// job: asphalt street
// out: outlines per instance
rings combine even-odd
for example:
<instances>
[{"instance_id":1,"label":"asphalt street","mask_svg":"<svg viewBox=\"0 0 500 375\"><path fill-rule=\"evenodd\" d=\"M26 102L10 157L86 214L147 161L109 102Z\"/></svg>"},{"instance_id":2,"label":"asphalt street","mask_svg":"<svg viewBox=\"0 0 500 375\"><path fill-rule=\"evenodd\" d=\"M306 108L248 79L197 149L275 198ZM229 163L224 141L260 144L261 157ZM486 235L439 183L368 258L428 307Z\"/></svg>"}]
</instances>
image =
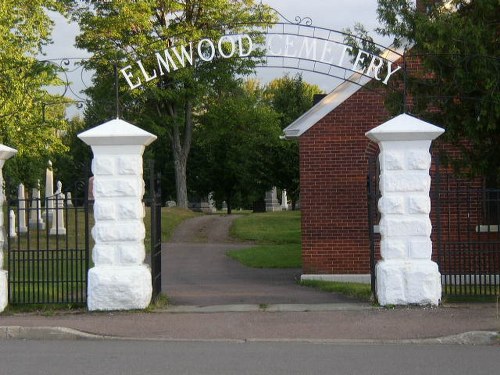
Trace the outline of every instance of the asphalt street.
<instances>
[{"instance_id":1,"label":"asphalt street","mask_svg":"<svg viewBox=\"0 0 500 375\"><path fill-rule=\"evenodd\" d=\"M52 375L67 374L80 375L87 374L98 375L195 374L212 375L237 374L241 375L260 374L356 374L413 375L426 374L455 375L459 374L490 375L497 373L500 365L500 346L417 345L316 344L300 342L216 342L191 341L179 342L132 341L64 341L11 340L0 342L0 374L13 375Z\"/></svg>"}]
</instances>

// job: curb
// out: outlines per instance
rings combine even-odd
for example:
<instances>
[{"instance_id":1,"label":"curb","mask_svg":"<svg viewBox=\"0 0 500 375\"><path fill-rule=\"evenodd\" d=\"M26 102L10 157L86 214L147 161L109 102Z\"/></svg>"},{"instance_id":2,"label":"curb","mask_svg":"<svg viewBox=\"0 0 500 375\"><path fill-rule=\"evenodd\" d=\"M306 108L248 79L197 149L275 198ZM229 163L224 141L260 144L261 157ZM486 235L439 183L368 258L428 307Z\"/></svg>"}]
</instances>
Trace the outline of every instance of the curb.
<instances>
[{"instance_id":1,"label":"curb","mask_svg":"<svg viewBox=\"0 0 500 375\"><path fill-rule=\"evenodd\" d=\"M222 305L199 306L185 305L171 305L164 309L160 309L153 311L156 313L214 313L237 312L308 312L331 311L342 311L365 310L371 310L375 308L372 305L359 303L333 303L329 304L244 304Z\"/></svg>"},{"instance_id":2,"label":"curb","mask_svg":"<svg viewBox=\"0 0 500 375\"><path fill-rule=\"evenodd\" d=\"M86 333L74 329L63 327L34 327L12 326L0 326L0 340L10 339L31 340L94 340L107 338L104 336Z\"/></svg>"},{"instance_id":3,"label":"curb","mask_svg":"<svg viewBox=\"0 0 500 375\"><path fill-rule=\"evenodd\" d=\"M277 342L323 344L339 344L337 345L362 344L372 345L381 344L409 344L454 345L500 345L500 332L490 331L474 331L453 335L435 338L390 340L384 339L358 339L354 340L346 339L272 339L259 338L239 339L186 339L164 338L141 338L108 336L92 334L65 327L33 327L11 326L0 326L0 340L110 340L133 341L153 341L176 342L223 342L244 343Z\"/></svg>"}]
</instances>

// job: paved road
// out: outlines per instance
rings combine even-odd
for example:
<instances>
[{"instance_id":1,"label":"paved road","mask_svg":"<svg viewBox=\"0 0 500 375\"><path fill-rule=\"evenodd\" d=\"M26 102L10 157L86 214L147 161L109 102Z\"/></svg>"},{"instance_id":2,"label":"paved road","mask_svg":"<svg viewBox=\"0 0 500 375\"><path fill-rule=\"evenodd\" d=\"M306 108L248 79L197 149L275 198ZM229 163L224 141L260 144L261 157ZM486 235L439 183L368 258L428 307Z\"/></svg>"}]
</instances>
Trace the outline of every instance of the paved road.
<instances>
[{"instance_id":1,"label":"paved road","mask_svg":"<svg viewBox=\"0 0 500 375\"><path fill-rule=\"evenodd\" d=\"M235 304L307 304L356 302L341 295L322 292L298 285L297 280L301 273L301 269L255 269L246 267L226 256L227 251L246 248L252 244L235 242L228 235L229 229L236 216L205 215L188 220L179 226L169 243L164 244L162 262L162 288L174 305L197 305L201 306Z\"/></svg>"},{"instance_id":2,"label":"paved road","mask_svg":"<svg viewBox=\"0 0 500 375\"><path fill-rule=\"evenodd\" d=\"M430 345L426 346L412 345L352 345L264 342L166 342L132 341L0 341L0 373L12 375L61 374L123 375L134 374L176 374L216 375L233 374L302 374L370 374L399 375L403 374L422 375L435 374L446 375L459 374L490 375L498 372L500 349L492 346L466 346Z\"/></svg>"}]
</instances>

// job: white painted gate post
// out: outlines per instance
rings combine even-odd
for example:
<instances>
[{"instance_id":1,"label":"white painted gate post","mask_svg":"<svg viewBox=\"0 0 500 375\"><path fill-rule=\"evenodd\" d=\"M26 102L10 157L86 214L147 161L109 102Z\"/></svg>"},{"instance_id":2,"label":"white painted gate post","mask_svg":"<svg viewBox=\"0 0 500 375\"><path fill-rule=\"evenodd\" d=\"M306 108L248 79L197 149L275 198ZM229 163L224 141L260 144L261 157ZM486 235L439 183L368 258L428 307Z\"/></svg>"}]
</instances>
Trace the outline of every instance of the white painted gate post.
<instances>
[{"instance_id":1,"label":"white painted gate post","mask_svg":"<svg viewBox=\"0 0 500 375\"><path fill-rule=\"evenodd\" d=\"M4 184L2 171L5 161L7 160L16 154L17 150L11 148L4 145L0 144L0 312L4 311L4 310L8 303L8 275L7 271L3 270L3 246L5 241L4 237L5 233L3 211L3 205L5 200L4 193L3 182Z\"/></svg>"},{"instance_id":2,"label":"white painted gate post","mask_svg":"<svg viewBox=\"0 0 500 375\"><path fill-rule=\"evenodd\" d=\"M94 214L95 225L91 231L95 242L92 254L95 266L89 270L87 304L89 310L125 310L146 308L150 302L152 293L151 272L148 266L144 264L145 253L144 240L145 236L144 217L144 209L142 203L144 192L142 157L145 147L155 140L156 136L122 120L116 119L79 134L79 138L91 147L94 155L92 165L93 176Z\"/></svg>"},{"instance_id":3,"label":"white painted gate post","mask_svg":"<svg viewBox=\"0 0 500 375\"><path fill-rule=\"evenodd\" d=\"M441 298L441 282L437 264L431 260L432 250L432 242L430 238L432 227L429 215L431 206L429 194L431 182L429 172L431 164L431 157L429 150L432 141L444 132L443 129L407 115L403 114L367 132L366 136L379 144L380 179L379 183L381 196L378 205L381 216L380 224L381 244L380 242L382 260L376 264L376 289L379 302L382 306L387 305L428 304L437 305Z\"/></svg>"}]
</instances>

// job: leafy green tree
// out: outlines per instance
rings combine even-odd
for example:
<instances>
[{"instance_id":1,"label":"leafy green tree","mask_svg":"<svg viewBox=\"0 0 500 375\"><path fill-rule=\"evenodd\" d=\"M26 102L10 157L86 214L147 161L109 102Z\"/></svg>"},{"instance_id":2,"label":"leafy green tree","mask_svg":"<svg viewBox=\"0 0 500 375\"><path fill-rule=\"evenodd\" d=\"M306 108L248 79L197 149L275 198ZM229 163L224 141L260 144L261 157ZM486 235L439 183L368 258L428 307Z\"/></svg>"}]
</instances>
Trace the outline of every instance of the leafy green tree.
<instances>
[{"instance_id":1,"label":"leafy green tree","mask_svg":"<svg viewBox=\"0 0 500 375\"><path fill-rule=\"evenodd\" d=\"M37 176L36 169L42 172L50 156L67 150L59 136L66 129L64 98L59 98L47 92L47 87L62 84L57 76L58 66L36 58L42 51L44 46L49 43L53 24L45 10L64 11L65 2L53 0L1 0L0 6L0 142L18 150L18 154L6 167L6 174L16 182L22 181L28 184L34 184Z\"/></svg>"},{"instance_id":2,"label":"leafy green tree","mask_svg":"<svg viewBox=\"0 0 500 375\"><path fill-rule=\"evenodd\" d=\"M407 88L410 99L409 110L414 114L446 129L444 139L456 145L462 151L460 157L448 156L448 161L457 166L461 166L462 172L486 176L492 181L500 182L500 104L499 83L500 61L499 28L500 16L498 0L453 0L449 1L423 0L418 2L418 12L411 0L378 0L378 17L382 24L379 32L387 36L392 36L398 44L406 43L415 45L409 54L422 62L423 69L418 72L411 72L407 78ZM394 113L400 111L401 96L392 95L388 103Z\"/></svg>"},{"instance_id":3,"label":"leafy green tree","mask_svg":"<svg viewBox=\"0 0 500 375\"><path fill-rule=\"evenodd\" d=\"M229 215L234 206L239 204L247 207L264 195L265 191L270 189L274 183L273 159L275 146L279 140L280 130L278 114L262 99L261 90L251 90L249 85L242 85L218 95L212 103L208 103L206 110L200 118L200 125L195 128L195 141L193 151L193 167L190 174L197 193L205 195L213 191L215 200L219 202L226 201Z\"/></svg>"},{"instance_id":4,"label":"leafy green tree","mask_svg":"<svg viewBox=\"0 0 500 375\"><path fill-rule=\"evenodd\" d=\"M230 0L186 0L182 1L116 0L110 2L95 2L90 6L82 7L75 13L82 31L77 40L77 45L93 53L93 57L85 64L96 71L93 87L87 91L92 103L87 122L94 125L113 116L115 111L102 107L114 97L113 82L113 63L120 69L141 60L149 73L155 66L154 51L162 52L165 48L179 47L206 38L217 40L228 31L256 33L249 30L249 25L271 19L267 7L256 10L253 0L234 1ZM179 207L188 207L187 195L186 170L192 141L193 129L203 103L222 87L232 83L232 76L249 74L255 65L255 59L216 59L210 62L203 61L195 50L193 64L161 76L148 82L143 82L142 86L132 90L127 86L120 85L120 102L122 116L157 135L162 139L168 139L169 144L162 147L171 149L174 163L177 201ZM179 64L180 59L176 58L175 63ZM223 48L229 48L225 43Z\"/></svg>"},{"instance_id":5,"label":"leafy green tree","mask_svg":"<svg viewBox=\"0 0 500 375\"><path fill-rule=\"evenodd\" d=\"M317 85L313 85L303 81L302 75L298 74L292 77L288 75L271 81L264 89L264 94L267 101L270 105L279 115L281 130L286 127L312 107L314 95L323 93ZM294 141L287 141L283 140L278 143L274 149L274 157L272 158L273 168L273 174L275 178L274 184L279 187L287 190L288 195L291 199L293 209L299 197L300 189L299 150L298 143Z\"/></svg>"}]
</instances>

